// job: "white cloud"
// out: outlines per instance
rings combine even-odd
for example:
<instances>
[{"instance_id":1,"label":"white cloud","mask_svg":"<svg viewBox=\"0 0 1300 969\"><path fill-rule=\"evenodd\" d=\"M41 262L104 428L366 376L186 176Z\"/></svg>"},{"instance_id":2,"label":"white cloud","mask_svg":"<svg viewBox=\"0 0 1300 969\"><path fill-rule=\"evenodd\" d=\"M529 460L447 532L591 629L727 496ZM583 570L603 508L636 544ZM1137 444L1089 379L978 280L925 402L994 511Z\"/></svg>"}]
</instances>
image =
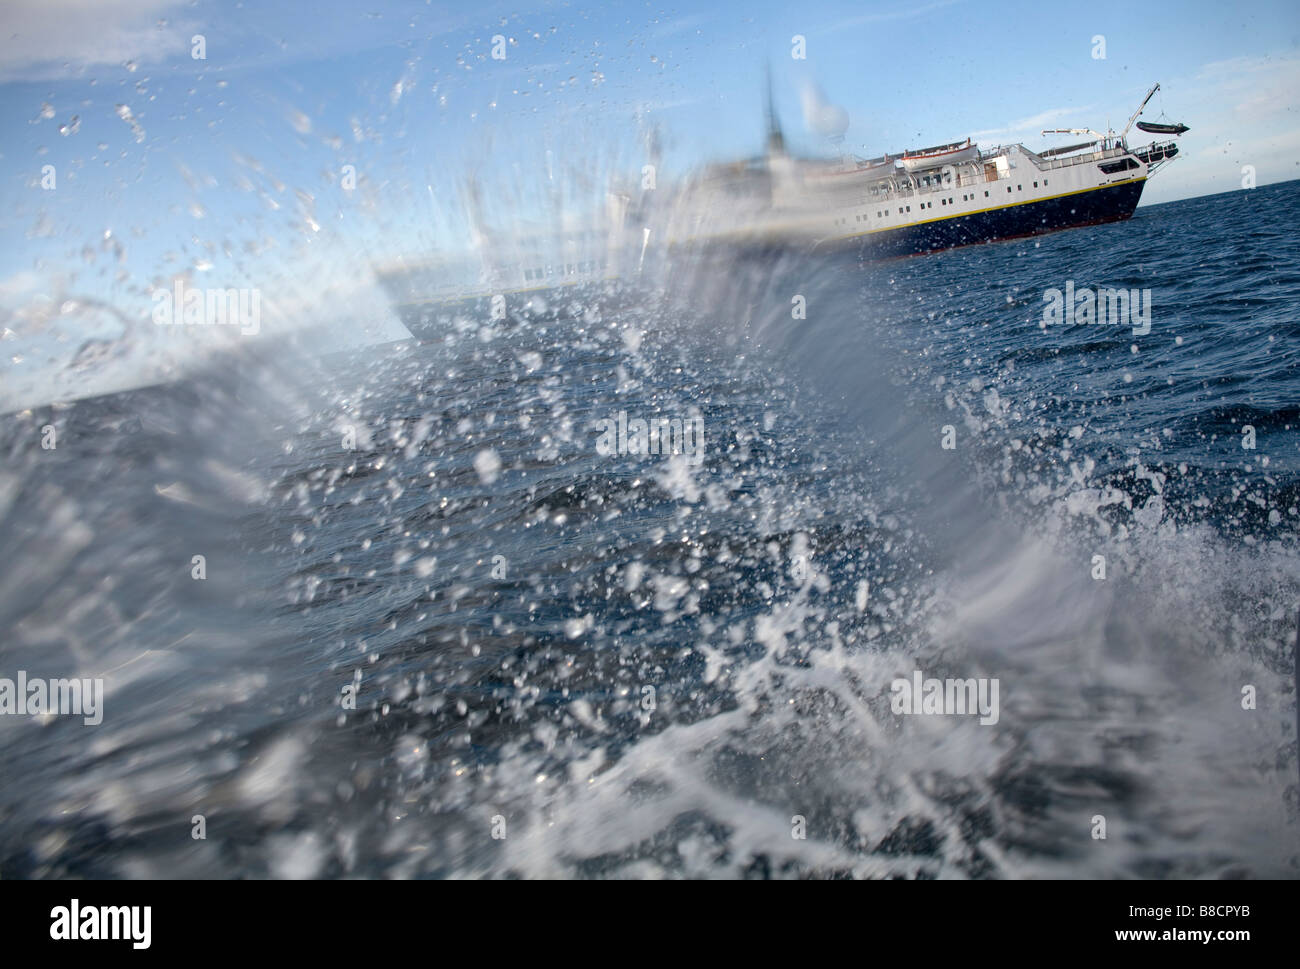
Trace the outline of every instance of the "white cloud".
<instances>
[{"instance_id":1,"label":"white cloud","mask_svg":"<svg viewBox=\"0 0 1300 969\"><path fill-rule=\"evenodd\" d=\"M1241 189L1242 166L1253 165L1258 186L1300 177L1300 120L1294 109L1294 91L1300 89L1300 56L1278 57L1240 57L1205 64L1188 77L1170 79L1148 109L1148 115L1166 111L1175 120L1186 122L1192 129L1179 139L1182 156L1152 179L1143 201L1155 202Z\"/></svg>"},{"instance_id":2,"label":"white cloud","mask_svg":"<svg viewBox=\"0 0 1300 969\"><path fill-rule=\"evenodd\" d=\"M976 131L970 136L975 140L988 143L1005 141L1009 138L1016 140L1027 133L1037 134L1057 121L1059 127L1062 119L1071 127L1081 127L1086 123L1087 113L1094 109L1092 105L1053 108L1025 118L1010 122L999 128Z\"/></svg>"},{"instance_id":3,"label":"white cloud","mask_svg":"<svg viewBox=\"0 0 1300 969\"><path fill-rule=\"evenodd\" d=\"M838 22L820 32L834 32L855 27L867 26L922 17L961 2L961 0L939 0L923 6L899 6L888 11L862 14Z\"/></svg>"},{"instance_id":4,"label":"white cloud","mask_svg":"<svg viewBox=\"0 0 1300 969\"><path fill-rule=\"evenodd\" d=\"M174 21L173 14L187 9L182 0L5 0L0 6L0 82L61 79L80 76L93 68L119 66L129 61L143 66L188 52L190 29Z\"/></svg>"},{"instance_id":5,"label":"white cloud","mask_svg":"<svg viewBox=\"0 0 1300 969\"><path fill-rule=\"evenodd\" d=\"M667 19L649 29L649 36L656 39L665 38L689 31L693 31L715 19L712 15L697 14L688 16Z\"/></svg>"},{"instance_id":6,"label":"white cloud","mask_svg":"<svg viewBox=\"0 0 1300 969\"><path fill-rule=\"evenodd\" d=\"M45 280L33 270L25 269L17 272L10 276L0 280L0 308L16 297L22 297L41 287Z\"/></svg>"},{"instance_id":7,"label":"white cloud","mask_svg":"<svg viewBox=\"0 0 1300 969\"><path fill-rule=\"evenodd\" d=\"M1200 107L1208 105L1222 109L1227 108L1237 124L1265 121L1287 114L1294 118L1295 91L1300 88L1300 56L1279 57L1240 57L1204 65L1190 82L1187 101Z\"/></svg>"}]
</instances>

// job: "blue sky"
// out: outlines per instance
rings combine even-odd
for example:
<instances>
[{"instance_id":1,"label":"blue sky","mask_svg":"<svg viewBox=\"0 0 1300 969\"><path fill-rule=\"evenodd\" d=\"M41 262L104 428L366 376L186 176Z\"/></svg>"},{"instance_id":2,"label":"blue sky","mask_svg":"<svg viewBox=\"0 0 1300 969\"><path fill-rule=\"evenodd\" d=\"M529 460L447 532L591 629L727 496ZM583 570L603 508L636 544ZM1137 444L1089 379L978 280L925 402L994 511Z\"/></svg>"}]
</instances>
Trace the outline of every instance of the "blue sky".
<instances>
[{"instance_id":1,"label":"blue sky","mask_svg":"<svg viewBox=\"0 0 1300 969\"><path fill-rule=\"evenodd\" d=\"M811 85L849 116L844 148L866 156L963 138L1044 146L1041 127L1121 127L1152 82L1163 84L1147 113L1189 123L1181 159L1152 179L1145 204L1240 188L1242 166L1253 165L1259 185L1300 177L1300 7L1292 2L1071 4L948 2L664 5L638 2L482 4L316 2L308 5L156 0L7 0L0 11L0 348L0 381L62 368L88 332L113 342L129 331L143 344L136 366L165 367L187 351L134 324L148 317L150 290L180 275L201 285L262 287L275 323L373 304L371 264L465 243L464 187L471 173L483 188L485 210L499 219L543 219L587 204L613 175L636 173L645 159L643 133L657 126L664 146L661 179L703 161L757 153L762 141L762 70L770 62L779 111L791 146L812 154L835 150L804 122L802 105ZM489 56L497 33L507 38L505 61ZM806 60L791 58L793 36L806 38ZM346 164L356 168L357 190L340 185ZM193 35L205 38L205 60L191 57ZM53 165L57 187L41 188L45 165ZM78 313L52 311L71 300L84 303Z\"/></svg>"}]
</instances>

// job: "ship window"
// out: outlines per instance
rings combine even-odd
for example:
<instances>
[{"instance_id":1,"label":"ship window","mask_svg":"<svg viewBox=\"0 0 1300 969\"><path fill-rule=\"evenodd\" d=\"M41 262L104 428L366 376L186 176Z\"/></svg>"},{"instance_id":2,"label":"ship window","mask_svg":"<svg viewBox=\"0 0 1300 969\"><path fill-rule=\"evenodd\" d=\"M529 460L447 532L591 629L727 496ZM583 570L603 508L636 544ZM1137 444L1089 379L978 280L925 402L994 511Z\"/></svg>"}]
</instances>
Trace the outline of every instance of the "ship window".
<instances>
[{"instance_id":1,"label":"ship window","mask_svg":"<svg viewBox=\"0 0 1300 969\"><path fill-rule=\"evenodd\" d=\"M1007 188L1007 192L1010 193L1012 192L1012 189L1009 185Z\"/></svg>"},{"instance_id":2,"label":"ship window","mask_svg":"<svg viewBox=\"0 0 1300 969\"><path fill-rule=\"evenodd\" d=\"M1045 188L1048 184L1048 182L1045 178L1043 182Z\"/></svg>"},{"instance_id":3,"label":"ship window","mask_svg":"<svg viewBox=\"0 0 1300 969\"><path fill-rule=\"evenodd\" d=\"M910 205L909 205L907 206L906 207L906 211L910 213Z\"/></svg>"},{"instance_id":4,"label":"ship window","mask_svg":"<svg viewBox=\"0 0 1300 969\"><path fill-rule=\"evenodd\" d=\"M1033 184L1033 187L1036 188L1038 187L1038 183L1036 180Z\"/></svg>"},{"instance_id":5,"label":"ship window","mask_svg":"<svg viewBox=\"0 0 1300 969\"><path fill-rule=\"evenodd\" d=\"M985 197L989 197L989 191L987 190L986 189L984 193Z\"/></svg>"},{"instance_id":6,"label":"ship window","mask_svg":"<svg viewBox=\"0 0 1300 969\"><path fill-rule=\"evenodd\" d=\"M1016 188L1017 188L1017 191L1021 191L1023 190L1022 185L1018 184Z\"/></svg>"},{"instance_id":7,"label":"ship window","mask_svg":"<svg viewBox=\"0 0 1300 969\"><path fill-rule=\"evenodd\" d=\"M1099 164L1101 171L1107 174L1112 174L1123 171L1138 168L1138 164L1131 158L1125 158L1114 162Z\"/></svg>"}]
</instances>

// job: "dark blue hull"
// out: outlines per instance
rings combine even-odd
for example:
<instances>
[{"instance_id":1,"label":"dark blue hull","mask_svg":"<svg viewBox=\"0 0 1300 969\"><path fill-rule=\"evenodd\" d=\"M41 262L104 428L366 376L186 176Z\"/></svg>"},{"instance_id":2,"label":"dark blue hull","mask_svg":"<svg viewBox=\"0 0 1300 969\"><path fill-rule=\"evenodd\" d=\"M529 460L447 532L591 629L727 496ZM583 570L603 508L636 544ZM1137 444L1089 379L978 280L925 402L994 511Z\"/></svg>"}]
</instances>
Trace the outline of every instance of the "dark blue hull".
<instances>
[{"instance_id":1,"label":"dark blue hull","mask_svg":"<svg viewBox=\"0 0 1300 969\"><path fill-rule=\"evenodd\" d=\"M1066 229L1129 219L1138 203L1146 179L1141 179L1084 192L878 232L850 240L864 260L924 253L998 240L1030 236Z\"/></svg>"}]
</instances>

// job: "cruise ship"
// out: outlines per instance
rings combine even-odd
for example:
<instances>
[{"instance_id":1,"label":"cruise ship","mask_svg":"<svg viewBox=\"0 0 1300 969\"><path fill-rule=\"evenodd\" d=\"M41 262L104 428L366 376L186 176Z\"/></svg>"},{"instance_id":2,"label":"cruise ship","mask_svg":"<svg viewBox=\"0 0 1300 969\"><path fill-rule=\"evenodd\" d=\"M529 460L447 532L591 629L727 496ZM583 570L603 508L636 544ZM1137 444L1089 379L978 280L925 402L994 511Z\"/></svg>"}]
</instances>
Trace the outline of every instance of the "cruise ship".
<instances>
[{"instance_id":1,"label":"cruise ship","mask_svg":"<svg viewBox=\"0 0 1300 969\"><path fill-rule=\"evenodd\" d=\"M1127 135L1160 85L1152 87L1121 133L1065 128L1042 133L1088 136L1071 144L1035 152L1021 143L984 149L970 139L876 158L807 159L790 155L768 93L766 151L759 157L706 167L675 184L654 191L610 190L602 215L588 224L552 232L503 236L479 226L472 254L378 268L376 272L409 330L423 339L455 320L514 320L575 314L613 295L607 281L636 279L650 267L660 270L708 251L847 251L867 262L1128 219L1134 212L1147 179L1179 153L1173 140L1130 148ZM1181 135L1187 126L1151 124L1139 127Z\"/></svg>"}]
</instances>

